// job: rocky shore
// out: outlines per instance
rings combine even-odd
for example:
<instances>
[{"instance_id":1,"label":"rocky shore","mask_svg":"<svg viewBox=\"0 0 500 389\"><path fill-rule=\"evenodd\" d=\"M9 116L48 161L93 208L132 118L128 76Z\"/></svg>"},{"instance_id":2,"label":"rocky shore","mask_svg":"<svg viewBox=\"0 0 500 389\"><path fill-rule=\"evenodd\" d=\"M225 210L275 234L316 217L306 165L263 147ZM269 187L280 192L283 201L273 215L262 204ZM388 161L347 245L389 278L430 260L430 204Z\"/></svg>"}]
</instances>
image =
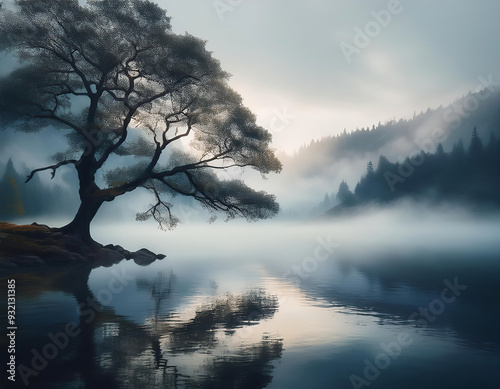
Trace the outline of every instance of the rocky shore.
<instances>
[{"instance_id":1,"label":"rocky shore","mask_svg":"<svg viewBox=\"0 0 500 389\"><path fill-rule=\"evenodd\" d=\"M104 246L95 242L88 244L84 243L77 235L66 235L47 226L34 223L30 225L17 225L5 222L0 222L0 268L13 268L53 265L61 265L85 263L100 266L108 266L126 259L134 260L138 265L146 265L166 256L162 254L156 254L144 248L134 252L129 251L120 246L114 245L108 245Z\"/></svg>"}]
</instances>

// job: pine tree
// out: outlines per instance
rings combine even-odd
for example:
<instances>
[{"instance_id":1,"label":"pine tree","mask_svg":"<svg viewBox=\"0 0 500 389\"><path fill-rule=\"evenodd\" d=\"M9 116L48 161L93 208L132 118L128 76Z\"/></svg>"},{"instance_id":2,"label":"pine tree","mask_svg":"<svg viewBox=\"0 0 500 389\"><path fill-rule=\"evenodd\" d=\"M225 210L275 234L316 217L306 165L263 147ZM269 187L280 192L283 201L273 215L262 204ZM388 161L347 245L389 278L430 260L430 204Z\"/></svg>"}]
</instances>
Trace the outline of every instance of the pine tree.
<instances>
[{"instance_id":1,"label":"pine tree","mask_svg":"<svg viewBox=\"0 0 500 389\"><path fill-rule=\"evenodd\" d=\"M441 143L439 143L437 147L436 153L438 156L442 156L444 155L444 151L443 147Z\"/></svg>"},{"instance_id":2,"label":"pine tree","mask_svg":"<svg viewBox=\"0 0 500 389\"><path fill-rule=\"evenodd\" d=\"M453 146L452 151L452 157L455 162L459 162L461 163L465 158L465 152L464 145L462 139L461 139Z\"/></svg>"},{"instance_id":3,"label":"pine tree","mask_svg":"<svg viewBox=\"0 0 500 389\"><path fill-rule=\"evenodd\" d=\"M330 203L330 198L328 194L329 193L325 193L325 194L323 202L323 206L328 207Z\"/></svg>"},{"instance_id":4,"label":"pine tree","mask_svg":"<svg viewBox=\"0 0 500 389\"><path fill-rule=\"evenodd\" d=\"M471 141L469 149L469 155L473 160L477 160L482 157L483 151L483 145L481 140L478 134L477 128L475 126L472 134Z\"/></svg>"},{"instance_id":5,"label":"pine tree","mask_svg":"<svg viewBox=\"0 0 500 389\"><path fill-rule=\"evenodd\" d=\"M337 195L337 199L344 205L353 205L355 201L355 199L354 195L350 190L348 185L344 180L340 183Z\"/></svg>"},{"instance_id":6,"label":"pine tree","mask_svg":"<svg viewBox=\"0 0 500 389\"><path fill-rule=\"evenodd\" d=\"M381 155L380 154L377 169L377 173L382 173L382 174L391 167L391 163L389 161L385 156Z\"/></svg>"},{"instance_id":7,"label":"pine tree","mask_svg":"<svg viewBox=\"0 0 500 389\"><path fill-rule=\"evenodd\" d=\"M24 205L21 191L18 185L19 175L14 167L11 159L9 159L5 171L0 188L1 193L0 198L2 199L0 215L7 217L23 216L26 212Z\"/></svg>"},{"instance_id":8,"label":"pine tree","mask_svg":"<svg viewBox=\"0 0 500 389\"><path fill-rule=\"evenodd\" d=\"M489 154L492 154L494 151L496 146L497 140L497 139L494 132L492 131L491 130L489 142L486 149Z\"/></svg>"},{"instance_id":9,"label":"pine tree","mask_svg":"<svg viewBox=\"0 0 500 389\"><path fill-rule=\"evenodd\" d=\"M374 174L374 169L372 161L369 161L367 165L367 175L369 175L369 176Z\"/></svg>"}]
</instances>

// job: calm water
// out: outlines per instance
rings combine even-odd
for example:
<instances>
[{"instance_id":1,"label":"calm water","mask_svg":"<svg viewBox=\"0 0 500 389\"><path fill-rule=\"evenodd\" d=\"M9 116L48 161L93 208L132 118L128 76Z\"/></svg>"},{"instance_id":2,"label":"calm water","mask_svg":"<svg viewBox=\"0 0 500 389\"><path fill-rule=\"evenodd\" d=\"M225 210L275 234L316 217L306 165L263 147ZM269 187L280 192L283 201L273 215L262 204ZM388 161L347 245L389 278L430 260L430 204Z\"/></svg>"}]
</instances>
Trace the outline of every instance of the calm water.
<instances>
[{"instance_id":1,"label":"calm water","mask_svg":"<svg viewBox=\"0 0 500 389\"><path fill-rule=\"evenodd\" d=\"M381 221L376 219L324 225L240 224L185 226L174 232L161 233L150 226L97 226L93 234L104 243L119 243L130 249L145 247L167 254L167 258L142 267L128 260L109 267L49 269L1 273L1 289L6 292L6 279L15 279L17 296L16 379L18 387L23 387L23 376L33 388L417 388L500 388L500 224L493 220L473 224L450 217L442 222L403 228L403 221L393 220L392 230L379 228ZM3 359L8 344L2 339ZM2 384L6 383L6 372L2 372ZM2 323L6 322L2 307Z\"/></svg>"}]
</instances>

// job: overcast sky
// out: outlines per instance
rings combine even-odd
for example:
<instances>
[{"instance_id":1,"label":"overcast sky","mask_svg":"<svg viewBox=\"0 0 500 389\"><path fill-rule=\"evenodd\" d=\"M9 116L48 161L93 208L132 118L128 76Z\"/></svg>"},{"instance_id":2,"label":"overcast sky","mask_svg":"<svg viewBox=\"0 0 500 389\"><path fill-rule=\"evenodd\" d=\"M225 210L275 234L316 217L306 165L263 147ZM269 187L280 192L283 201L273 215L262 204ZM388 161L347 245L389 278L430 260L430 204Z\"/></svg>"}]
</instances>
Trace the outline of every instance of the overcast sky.
<instances>
[{"instance_id":1,"label":"overcast sky","mask_svg":"<svg viewBox=\"0 0 500 389\"><path fill-rule=\"evenodd\" d=\"M207 46L221 62L224 69L232 74L231 84L243 97L246 104L258 115L259 123L274 132L275 148L291 152L313 138L368 126L394 118L409 117L416 111L447 104L478 86L478 77L493 74L494 80L500 80L498 38L500 34L500 2L489 0L470 1L460 0L394 0L390 1L318 0L156 0L172 18L173 31L179 33L188 32L207 41ZM370 34L360 38L359 29Z\"/></svg>"}]
</instances>

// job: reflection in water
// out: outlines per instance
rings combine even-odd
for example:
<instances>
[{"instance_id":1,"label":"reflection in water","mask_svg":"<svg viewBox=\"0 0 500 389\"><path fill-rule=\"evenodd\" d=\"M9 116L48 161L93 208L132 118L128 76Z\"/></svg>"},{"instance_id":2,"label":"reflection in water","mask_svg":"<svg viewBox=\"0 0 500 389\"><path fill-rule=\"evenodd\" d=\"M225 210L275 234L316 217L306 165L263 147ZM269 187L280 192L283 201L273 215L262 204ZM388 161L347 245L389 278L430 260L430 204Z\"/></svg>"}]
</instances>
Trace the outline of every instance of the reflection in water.
<instances>
[{"instance_id":1,"label":"reflection in water","mask_svg":"<svg viewBox=\"0 0 500 389\"><path fill-rule=\"evenodd\" d=\"M57 358L48 362L38 373L32 362L33 354L25 340L36 343L42 357L44 345L54 338L45 336L43 328L35 328L33 337L20 339L20 345L25 347L18 357L17 363L30 369L36 374L23 374L31 386L42 388L54 388L72 382L76 387L95 388L175 388L179 387L196 388L256 388L263 387L272 380L272 361L281 357L282 339L267 335L257 342L246 342L236 335L236 330L255 325L260 321L272 317L279 307L275 296L268 295L263 289L251 290L237 295L229 294L217 297L212 297L212 301L199 307L192 317L180 321L175 314L163 314L163 309L167 304L176 284L173 272L159 272L153 280L139 278L136 282L137 290L148 291L155 306L144 323L138 324L126 316L117 314L114 309L101 303L88 286L91 267L80 267L69 270L44 271L43 276L30 273L15 275L19 295L29 298L34 309L41 302L40 297L49 290L53 293L57 291L73 297L78 305L78 335L61 348ZM65 326L55 316L49 333L64 334L60 329ZM43 312L35 309L28 313L26 319L35 324Z\"/></svg>"},{"instance_id":2,"label":"reflection in water","mask_svg":"<svg viewBox=\"0 0 500 389\"><path fill-rule=\"evenodd\" d=\"M28 376L31 387L56 389L91 388L259 388L280 389L353 388L349 378L353 373L363 378L366 361L374 362L383 350L381 344L391 344L403 333L413 340L370 384L369 388L500 388L500 379L496 372L500 363L500 310L500 263L498 242L483 243L467 250L444 247L423 250L422 245L406 246L400 251L377 242L377 250L355 245L339 248L331 258L318 262L316 270L307 271L307 277L298 280L294 270L315 252L318 236L327 236L324 231L301 229L301 235L282 235L283 243L268 234L251 234L235 241L248 243L250 248L229 250L225 240L223 252L206 245L207 255L194 255L183 247L170 259L141 267L130 261L99 268L38 269L34 272L24 271L0 277L0 287L4 291L6 278L16 278L18 327L17 362L35 370ZM468 288L440 312L422 326L410 316L440 297L445 280L455 281ZM33 350L43 356L45 346L56 338L60 344L55 357L47 361L35 360ZM78 328L76 336L69 336L66 324L73 322ZM139 245L153 246L165 241L154 238ZM439 303L431 309L441 310Z\"/></svg>"},{"instance_id":3,"label":"reflection in water","mask_svg":"<svg viewBox=\"0 0 500 389\"><path fill-rule=\"evenodd\" d=\"M344 259L334 266L336 271L323 272L312 279L302 282L301 287L304 292L320 299L328 301L332 305L350 307L354 313L369 312L380 320L381 324L390 323L453 331L458 334L461 341L479 348L490 349L493 344L500 345L500 311L496 308L500 299L500 258L497 254L489 255L481 254L472 260L469 256L455 254L450 257L442 255L422 254L418 257L386 255L380 258L374 255L369 258L359 259L354 258ZM444 289L449 289L449 285L458 285L460 289L454 299L452 291L448 292L446 299L450 299L450 292L452 301L442 304L438 302L429 308L431 301L442 299L441 294ZM432 311L427 314L422 314L421 308ZM415 319L409 319L416 312ZM417 319L426 318L425 322Z\"/></svg>"},{"instance_id":4,"label":"reflection in water","mask_svg":"<svg viewBox=\"0 0 500 389\"><path fill-rule=\"evenodd\" d=\"M242 295L236 296L229 294L216 299L212 302L200 308L192 319L175 327L170 331L169 338L169 347L174 353L187 352L202 348L207 349L217 346L219 329L224 329L225 334L230 335L234 334L236 328L243 326L255 325L258 321L271 317L277 309L278 305L276 297L266 295L262 289L257 291L251 291Z\"/></svg>"}]
</instances>

